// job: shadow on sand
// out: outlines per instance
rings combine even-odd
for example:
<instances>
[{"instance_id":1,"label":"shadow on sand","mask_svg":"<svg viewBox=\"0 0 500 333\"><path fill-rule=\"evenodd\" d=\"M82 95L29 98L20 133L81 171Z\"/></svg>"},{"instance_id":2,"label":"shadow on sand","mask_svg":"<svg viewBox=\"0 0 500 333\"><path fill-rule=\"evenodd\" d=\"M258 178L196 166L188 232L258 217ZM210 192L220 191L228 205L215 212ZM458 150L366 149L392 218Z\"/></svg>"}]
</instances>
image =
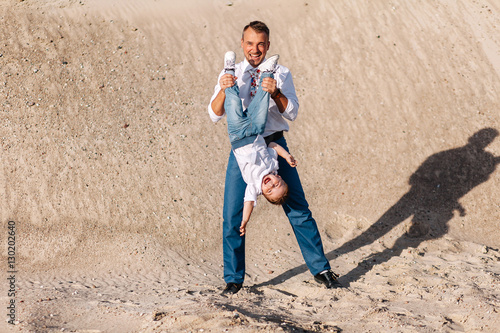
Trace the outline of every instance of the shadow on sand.
<instances>
[{"instance_id":1,"label":"shadow on sand","mask_svg":"<svg viewBox=\"0 0 500 333\"><path fill-rule=\"evenodd\" d=\"M352 270L344 275L339 279L341 283L347 286L352 282L356 281L375 266L401 254L403 250L412 247L417 247L422 241L439 238L448 232L448 222L453 218L455 210L463 217L467 213L458 200L479 184L487 181L500 162L500 158L484 150L500 133L494 128L485 128L472 135L465 146L437 153L429 157L415 172L409 179L411 189L395 204L390 208L372 225L360 235L327 254L328 260L332 260L340 255L354 251L379 239L399 224L412 216L411 225L406 233L398 238L392 247L372 255L361 262ZM306 265L300 265L264 283L255 286L275 285L307 270Z\"/></svg>"}]
</instances>

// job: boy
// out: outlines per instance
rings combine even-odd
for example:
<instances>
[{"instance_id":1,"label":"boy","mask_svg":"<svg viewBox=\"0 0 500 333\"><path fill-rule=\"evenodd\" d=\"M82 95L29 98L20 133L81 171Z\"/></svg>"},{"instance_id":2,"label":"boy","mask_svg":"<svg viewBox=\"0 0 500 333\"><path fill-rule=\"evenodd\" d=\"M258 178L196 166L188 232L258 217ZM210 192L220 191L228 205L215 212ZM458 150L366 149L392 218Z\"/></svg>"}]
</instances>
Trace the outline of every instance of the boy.
<instances>
[{"instance_id":1,"label":"boy","mask_svg":"<svg viewBox=\"0 0 500 333\"><path fill-rule=\"evenodd\" d=\"M258 66L256 78L252 85L255 90L252 94L253 98L247 110L244 110L239 95L239 88L237 84L225 90L226 96L224 106L227 116L228 132L232 148L244 180L247 185L244 198L243 215L240 230L240 237L245 234L247 225L258 195L262 194L270 202L277 205L283 204L286 200L288 192L288 186L277 173L278 167L277 155L281 156L288 162L290 166L295 167L297 163L293 156L282 147L272 141L268 147L262 135L266 126L270 95L262 89L261 84L263 78L273 76L279 56L274 55ZM229 50L224 57L225 72L234 76L235 62L235 53ZM257 76L260 72L260 78L257 85Z\"/></svg>"}]
</instances>

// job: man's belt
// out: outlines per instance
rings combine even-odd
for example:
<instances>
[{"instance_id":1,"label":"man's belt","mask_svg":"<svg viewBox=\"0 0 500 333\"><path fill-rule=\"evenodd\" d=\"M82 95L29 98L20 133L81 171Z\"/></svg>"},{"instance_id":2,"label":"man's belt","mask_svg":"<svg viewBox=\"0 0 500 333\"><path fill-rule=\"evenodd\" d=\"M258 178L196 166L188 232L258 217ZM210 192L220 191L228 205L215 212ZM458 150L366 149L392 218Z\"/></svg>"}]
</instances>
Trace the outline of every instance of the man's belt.
<instances>
[{"instance_id":1,"label":"man's belt","mask_svg":"<svg viewBox=\"0 0 500 333\"><path fill-rule=\"evenodd\" d=\"M282 138L283 136L283 131L278 131L264 138L267 145L269 145L270 142L273 142L278 140Z\"/></svg>"}]
</instances>

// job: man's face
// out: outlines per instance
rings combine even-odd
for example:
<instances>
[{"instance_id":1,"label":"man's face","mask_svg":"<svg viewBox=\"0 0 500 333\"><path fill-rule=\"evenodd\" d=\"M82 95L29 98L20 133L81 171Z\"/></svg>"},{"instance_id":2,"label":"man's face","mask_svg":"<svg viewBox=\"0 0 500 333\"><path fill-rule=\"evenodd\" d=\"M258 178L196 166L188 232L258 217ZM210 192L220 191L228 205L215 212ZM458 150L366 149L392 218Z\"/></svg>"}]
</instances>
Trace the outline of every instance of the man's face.
<instances>
[{"instance_id":1,"label":"man's face","mask_svg":"<svg viewBox=\"0 0 500 333\"><path fill-rule=\"evenodd\" d=\"M284 182L279 175L270 174L265 176L262 180L262 193L267 197L273 200L282 197L284 192L286 188Z\"/></svg>"},{"instance_id":2,"label":"man's face","mask_svg":"<svg viewBox=\"0 0 500 333\"><path fill-rule=\"evenodd\" d=\"M244 55L247 60L253 67L257 67L264 59L269 48L270 43L266 34L262 32L256 32L253 28L248 28L244 33L241 42L241 46L243 50Z\"/></svg>"}]
</instances>

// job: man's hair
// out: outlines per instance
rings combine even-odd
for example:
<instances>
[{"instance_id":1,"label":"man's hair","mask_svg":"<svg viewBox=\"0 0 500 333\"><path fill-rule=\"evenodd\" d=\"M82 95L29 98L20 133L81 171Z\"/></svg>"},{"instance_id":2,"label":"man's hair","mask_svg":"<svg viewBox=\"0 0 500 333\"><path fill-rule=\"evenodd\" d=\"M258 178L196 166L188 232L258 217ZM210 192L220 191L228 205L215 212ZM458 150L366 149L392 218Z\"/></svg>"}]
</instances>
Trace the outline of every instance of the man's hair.
<instances>
[{"instance_id":1,"label":"man's hair","mask_svg":"<svg viewBox=\"0 0 500 333\"><path fill-rule=\"evenodd\" d=\"M244 27L242 35L242 39L244 34L244 33L248 28L252 28L254 31L264 33L267 35L268 39L269 39L270 32L269 29L266 24L260 21L252 21Z\"/></svg>"},{"instance_id":2,"label":"man's hair","mask_svg":"<svg viewBox=\"0 0 500 333\"><path fill-rule=\"evenodd\" d=\"M282 196L275 199L272 199L267 196L267 195L263 193L263 195L271 204L278 205L282 205L287 201L289 194L289 189L287 184L283 181L284 191Z\"/></svg>"}]
</instances>

